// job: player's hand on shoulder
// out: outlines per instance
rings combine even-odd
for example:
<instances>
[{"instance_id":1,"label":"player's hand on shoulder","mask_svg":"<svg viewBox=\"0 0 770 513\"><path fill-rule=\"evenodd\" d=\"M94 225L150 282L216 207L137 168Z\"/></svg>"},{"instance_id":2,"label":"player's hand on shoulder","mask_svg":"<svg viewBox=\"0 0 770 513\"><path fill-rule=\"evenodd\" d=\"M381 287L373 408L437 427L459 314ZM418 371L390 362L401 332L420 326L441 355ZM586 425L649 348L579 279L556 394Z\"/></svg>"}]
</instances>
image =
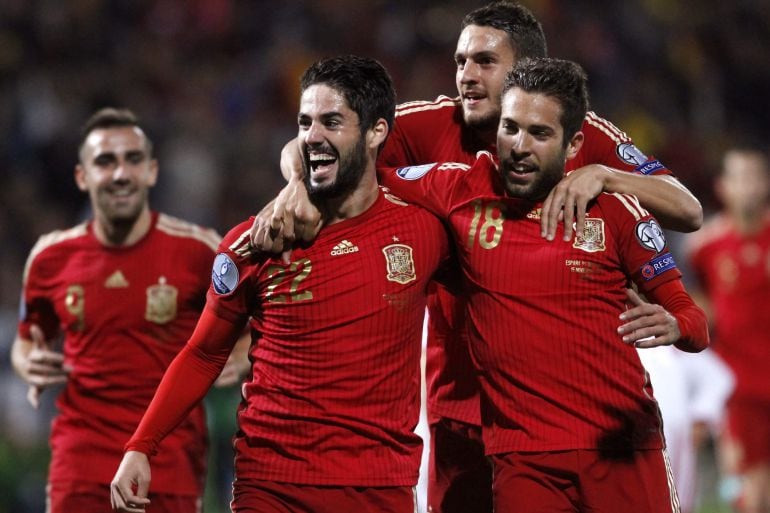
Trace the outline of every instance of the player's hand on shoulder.
<instances>
[{"instance_id":1,"label":"player's hand on shoulder","mask_svg":"<svg viewBox=\"0 0 770 513\"><path fill-rule=\"evenodd\" d=\"M629 308L619 316L624 323L618 328L618 332L622 337L623 342L633 345L638 348L649 348L673 344L680 339L681 335L678 323L675 317L660 305L646 302L632 289L627 289L628 303Z\"/></svg>"},{"instance_id":2,"label":"player's hand on shoulder","mask_svg":"<svg viewBox=\"0 0 770 513\"><path fill-rule=\"evenodd\" d=\"M136 451L127 451L124 456L110 486L111 502L113 510L124 513L142 513L151 500L147 499L151 476L149 460L146 454Z\"/></svg>"},{"instance_id":3,"label":"player's hand on shoulder","mask_svg":"<svg viewBox=\"0 0 770 513\"><path fill-rule=\"evenodd\" d=\"M263 209L255 218L251 231L251 241L255 248L261 251L273 253L278 253L288 249L295 240L303 240L308 241L315 238L321 226L321 213L311 202L303 182L299 179L292 179L281 191L277 197Z\"/></svg>"}]
</instances>

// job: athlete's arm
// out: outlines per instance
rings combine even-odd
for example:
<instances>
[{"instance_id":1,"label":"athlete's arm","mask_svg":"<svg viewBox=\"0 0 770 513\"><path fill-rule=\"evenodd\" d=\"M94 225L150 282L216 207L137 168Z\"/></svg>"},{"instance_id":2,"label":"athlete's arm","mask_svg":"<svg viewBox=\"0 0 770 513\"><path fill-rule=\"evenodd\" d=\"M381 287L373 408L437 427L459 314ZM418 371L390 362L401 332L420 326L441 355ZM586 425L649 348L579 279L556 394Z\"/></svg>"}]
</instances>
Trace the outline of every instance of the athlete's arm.
<instances>
[{"instance_id":1,"label":"athlete's arm","mask_svg":"<svg viewBox=\"0 0 770 513\"><path fill-rule=\"evenodd\" d=\"M250 232L251 242L258 250L276 253L288 248L294 240L311 240L315 238L322 223L320 211L310 202L303 180L304 171L296 137L286 144L282 150L280 166L282 175L288 182L279 195L256 215Z\"/></svg>"},{"instance_id":2,"label":"athlete's arm","mask_svg":"<svg viewBox=\"0 0 770 513\"><path fill-rule=\"evenodd\" d=\"M186 345L174 359L164 375L154 397L135 432L125 447L127 451L111 484L111 501L115 510L133 513L142 512L146 503L150 480L149 456L155 453L161 440L184 419L187 415L203 398L223 368L232 349L243 329L243 324L224 320L207 308L203 312L193 334Z\"/></svg>"},{"instance_id":3,"label":"athlete's arm","mask_svg":"<svg viewBox=\"0 0 770 513\"><path fill-rule=\"evenodd\" d=\"M553 240L560 217L563 212L564 232L564 240L569 241L572 237L572 225L575 220L577 234L582 235L587 204L602 192L614 192L632 194L638 198L643 206L653 214L665 228L685 232L695 231L702 225L703 215L701 204L693 194L672 175L648 175L626 172L598 164L592 164L577 169L565 176L559 184L551 190L543 205L541 224L541 234L549 240Z\"/></svg>"},{"instance_id":4,"label":"athlete's arm","mask_svg":"<svg viewBox=\"0 0 770 513\"><path fill-rule=\"evenodd\" d=\"M617 330L625 342L640 348L646 348L674 344L678 349L688 352L699 352L709 346L709 339L707 321L704 313L692 300L685 290L681 280L675 279L666 282L645 293L652 303L644 302L632 288L627 290L630 308L621 314L620 319L625 322Z\"/></svg>"},{"instance_id":5,"label":"athlete's arm","mask_svg":"<svg viewBox=\"0 0 770 513\"><path fill-rule=\"evenodd\" d=\"M27 398L31 405L36 409L39 405L39 395L47 387L65 383L69 372L68 368L64 366L64 355L60 352L52 349L50 341L46 340L42 329L36 323L29 326L29 339L18 332L13 343L11 351L11 361L15 371L29 386Z\"/></svg>"}]
</instances>

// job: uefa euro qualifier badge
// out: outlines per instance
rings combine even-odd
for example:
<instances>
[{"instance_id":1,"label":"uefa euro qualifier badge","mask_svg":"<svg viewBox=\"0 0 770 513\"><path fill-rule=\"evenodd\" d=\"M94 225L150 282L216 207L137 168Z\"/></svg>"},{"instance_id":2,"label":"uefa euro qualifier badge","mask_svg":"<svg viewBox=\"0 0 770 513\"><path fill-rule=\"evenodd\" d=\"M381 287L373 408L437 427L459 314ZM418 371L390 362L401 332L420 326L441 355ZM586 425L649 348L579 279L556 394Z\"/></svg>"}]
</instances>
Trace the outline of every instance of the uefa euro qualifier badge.
<instances>
[{"instance_id":1,"label":"uefa euro qualifier badge","mask_svg":"<svg viewBox=\"0 0 770 513\"><path fill-rule=\"evenodd\" d=\"M212 271L212 284L216 293L221 295L228 294L234 290L238 284L239 280L239 272L237 267L228 255L224 253L219 253L215 258Z\"/></svg>"}]
</instances>

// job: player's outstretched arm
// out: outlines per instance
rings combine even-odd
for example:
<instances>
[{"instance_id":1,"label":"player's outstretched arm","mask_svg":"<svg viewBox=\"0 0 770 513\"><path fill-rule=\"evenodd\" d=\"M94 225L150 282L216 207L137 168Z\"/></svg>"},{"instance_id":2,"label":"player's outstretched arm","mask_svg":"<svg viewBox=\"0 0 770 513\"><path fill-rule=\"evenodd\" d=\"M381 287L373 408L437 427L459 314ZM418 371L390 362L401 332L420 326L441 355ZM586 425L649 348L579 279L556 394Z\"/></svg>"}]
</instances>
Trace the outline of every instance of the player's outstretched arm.
<instances>
[{"instance_id":1,"label":"player's outstretched arm","mask_svg":"<svg viewBox=\"0 0 770 513\"><path fill-rule=\"evenodd\" d=\"M695 231L701 226L703 219L702 206L695 196L673 176L649 176L621 171L599 164L592 164L577 169L566 176L551 191L544 203L541 220L541 235L549 240L553 240L558 222L564 222L564 240L571 240L573 233L573 221L578 235L582 235L587 204L602 192L633 194L639 199L640 203L656 217L665 228L685 232Z\"/></svg>"},{"instance_id":2,"label":"player's outstretched arm","mask_svg":"<svg viewBox=\"0 0 770 513\"><path fill-rule=\"evenodd\" d=\"M128 451L124 455L110 488L112 510L124 513L142 513L150 502L148 498L148 493L151 476L149 460L146 454L136 451Z\"/></svg>"}]
</instances>

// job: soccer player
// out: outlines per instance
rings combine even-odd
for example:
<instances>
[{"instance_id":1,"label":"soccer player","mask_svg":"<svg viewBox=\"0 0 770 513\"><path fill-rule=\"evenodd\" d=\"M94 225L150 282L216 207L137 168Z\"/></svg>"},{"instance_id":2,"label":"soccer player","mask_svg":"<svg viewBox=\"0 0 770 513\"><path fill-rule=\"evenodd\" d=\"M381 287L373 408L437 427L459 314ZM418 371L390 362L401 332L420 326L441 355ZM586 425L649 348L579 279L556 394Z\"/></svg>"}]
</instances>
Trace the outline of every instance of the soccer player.
<instances>
[{"instance_id":1,"label":"soccer player","mask_svg":"<svg viewBox=\"0 0 770 513\"><path fill-rule=\"evenodd\" d=\"M166 368L192 332L205 301L208 274L220 237L214 231L150 210L147 193L156 183L158 169L151 143L131 111L109 108L97 111L83 127L79 150L79 160L74 173L78 188L89 195L94 218L77 226L42 236L31 251L24 272L21 316L12 350L12 362L16 371L30 386L29 400L36 406L41 390L55 384L66 384L56 401L58 413L52 425L50 442L52 453L48 477L47 498L50 513L103 511L109 497L109 485L124 446L148 404ZM204 410L199 406L186 415L179 429L164 442L162 455L156 462L153 500L159 512L180 513L199 511L203 490L207 441ZM62 335L62 348L52 342Z\"/></svg>"},{"instance_id":2,"label":"soccer player","mask_svg":"<svg viewBox=\"0 0 770 513\"><path fill-rule=\"evenodd\" d=\"M509 75L503 89L497 144L499 165L490 153L481 152L475 164L447 163L399 168L380 175L383 184L405 197L421 203L448 222L463 271L471 355L477 367L482 394L481 412L483 444L493 464L493 499L495 512L571 511L661 513L679 512L666 457L659 410L635 348L674 344L684 351L698 352L709 344L705 315L687 295L659 224L631 194L603 193L588 204L583 232L566 240L562 236L550 242L540 236L543 202L563 177L566 161L578 155L585 136L582 131L588 100L585 74L577 64L553 59L522 60ZM630 281L658 305L645 303L628 285Z\"/></svg>"},{"instance_id":3,"label":"soccer player","mask_svg":"<svg viewBox=\"0 0 770 513\"><path fill-rule=\"evenodd\" d=\"M735 378L735 388L727 404L727 425L719 446L724 474L740 478L741 485L735 501L736 510L742 513L770 513L770 379L766 370L770 364L770 209L767 204L770 193L770 169L766 153L753 148L734 148L725 153L715 190L725 209L707 222L702 230L688 241L690 261L701 290L700 296L714 326L714 348L732 370Z\"/></svg>"},{"instance_id":4,"label":"soccer player","mask_svg":"<svg viewBox=\"0 0 770 513\"><path fill-rule=\"evenodd\" d=\"M205 393L221 367L236 334L252 315L262 335L251 351L253 369L238 416L239 430L235 438L236 470L232 508L234 512L300 511L317 513L362 512L413 512L422 442L414 432L419 416L421 329L428 285L436 268L447 258L449 240L439 219L382 191L377 184L374 160L391 126L395 108L395 93L386 70L373 59L349 56L317 61L302 76L298 124L307 184L312 200L324 213L326 223L314 242L297 246L287 258L254 252L249 236L251 219L237 226L226 235L215 260L206 307L192 338L168 370L128 449L112 485L113 508L130 513L144 510L149 482L149 457L156 453L158 443Z\"/></svg>"},{"instance_id":5,"label":"soccer player","mask_svg":"<svg viewBox=\"0 0 770 513\"><path fill-rule=\"evenodd\" d=\"M397 108L394 128L379 158L379 165L402 166L448 161L472 164L480 150L495 152L495 140L500 111L500 95L505 75L520 58L546 56L546 42L541 25L528 9L513 2L493 2L469 13L463 20L455 54L458 97L439 96L436 100L404 103ZM433 513L491 511L490 478L492 473L481 442L478 387L464 336L465 299L454 292L453 273L448 272L429 298L428 356L427 361L428 409L431 438L428 502ZM581 128L585 141L575 157L567 162L568 174L552 191L543 204L542 233L551 240L554 236L559 214L563 212L566 239L571 236L574 218L580 232L586 204L602 191L632 193L668 228L689 231L699 228L702 216L700 204L659 161L642 153L625 133L593 112L588 112ZM300 160L295 145L289 143L282 156L282 165L291 181L274 206L270 205L255 221L254 240L261 248L281 250L285 241L311 237L319 218L308 209L303 197ZM302 222L295 227L294 218Z\"/></svg>"}]
</instances>

